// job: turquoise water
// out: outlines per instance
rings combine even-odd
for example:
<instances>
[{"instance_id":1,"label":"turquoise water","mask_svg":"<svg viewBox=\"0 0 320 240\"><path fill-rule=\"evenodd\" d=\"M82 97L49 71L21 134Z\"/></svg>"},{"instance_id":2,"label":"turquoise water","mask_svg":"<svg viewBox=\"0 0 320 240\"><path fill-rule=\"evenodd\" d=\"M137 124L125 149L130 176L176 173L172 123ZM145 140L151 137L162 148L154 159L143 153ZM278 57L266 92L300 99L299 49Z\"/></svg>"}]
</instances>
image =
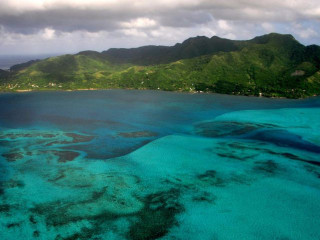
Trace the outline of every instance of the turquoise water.
<instances>
[{"instance_id":1,"label":"turquoise water","mask_svg":"<svg viewBox=\"0 0 320 240\"><path fill-rule=\"evenodd\" d=\"M270 99L209 94L189 94L149 91L109 90L105 91L60 92L41 92L0 95L0 239L202 239L269 239L289 240L294 239L320 239L320 97L303 100Z\"/></svg>"}]
</instances>

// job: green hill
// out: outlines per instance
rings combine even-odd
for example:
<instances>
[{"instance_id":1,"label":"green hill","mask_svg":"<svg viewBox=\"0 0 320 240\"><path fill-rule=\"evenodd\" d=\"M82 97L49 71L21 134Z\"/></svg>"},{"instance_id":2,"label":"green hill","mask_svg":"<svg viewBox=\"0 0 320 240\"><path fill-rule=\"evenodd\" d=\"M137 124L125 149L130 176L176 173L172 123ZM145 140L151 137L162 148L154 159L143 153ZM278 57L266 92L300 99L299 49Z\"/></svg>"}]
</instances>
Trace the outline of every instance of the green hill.
<instances>
[{"instance_id":1,"label":"green hill","mask_svg":"<svg viewBox=\"0 0 320 240\"><path fill-rule=\"evenodd\" d=\"M32 60L24 63L18 64L17 64L13 66L10 67L10 71L19 71L30 66L35 63L41 61L39 60Z\"/></svg>"},{"instance_id":2,"label":"green hill","mask_svg":"<svg viewBox=\"0 0 320 240\"><path fill-rule=\"evenodd\" d=\"M0 80L3 82L7 80L8 77L9 79L10 73L8 71L2 70L0 68Z\"/></svg>"},{"instance_id":3,"label":"green hill","mask_svg":"<svg viewBox=\"0 0 320 240\"><path fill-rule=\"evenodd\" d=\"M187 59L205 55L213 54L219 52L227 52L239 50L239 46L237 45L237 41L234 41L217 37L208 38L203 36L198 37L188 39L182 43L171 47L159 46L146 46L137 48L129 49L110 49L101 53L111 62L118 63L128 63L140 65L150 65L168 63L183 59Z\"/></svg>"},{"instance_id":4,"label":"green hill","mask_svg":"<svg viewBox=\"0 0 320 240\"><path fill-rule=\"evenodd\" d=\"M1 85L0 90L17 90L30 89L34 90L79 89L95 88L99 89L112 88L155 89L174 91L201 91L231 94L284 97L296 98L320 94L320 47L315 45L307 46L302 45L291 36L273 33L245 41L235 41L214 37L210 38L204 37L194 37L172 47L156 46L151 46L129 49L111 49L101 53L93 51L86 51L73 55L65 55L32 62L12 67L10 73L0 73Z\"/></svg>"}]
</instances>

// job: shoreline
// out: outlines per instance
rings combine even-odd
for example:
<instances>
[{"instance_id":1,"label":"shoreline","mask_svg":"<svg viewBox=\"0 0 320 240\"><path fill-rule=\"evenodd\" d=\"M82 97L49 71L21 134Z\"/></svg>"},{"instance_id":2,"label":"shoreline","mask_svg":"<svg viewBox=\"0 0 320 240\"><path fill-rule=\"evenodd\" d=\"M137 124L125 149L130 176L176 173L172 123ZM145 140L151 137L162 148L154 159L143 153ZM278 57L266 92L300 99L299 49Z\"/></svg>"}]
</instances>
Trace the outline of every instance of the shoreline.
<instances>
[{"instance_id":1,"label":"shoreline","mask_svg":"<svg viewBox=\"0 0 320 240\"><path fill-rule=\"evenodd\" d=\"M213 92L195 91L188 91L190 92L184 91L170 91L158 89L145 89L125 88L82 88L80 89L35 89L37 90L31 89L25 89L6 91L0 90L0 94L11 93L19 93L40 92L67 92L88 91L97 91L118 90L128 90L145 91L149 91L170 92L176 93L195 94L215 94L231 96L235 96L250 97L259 98L280 99L297 100L301 100L320 96L320 95L307 96L302 98L297 98L277 97L269 97L261 95L262 96L251 95L231 94Z\"/></svg>"}]
</instances>

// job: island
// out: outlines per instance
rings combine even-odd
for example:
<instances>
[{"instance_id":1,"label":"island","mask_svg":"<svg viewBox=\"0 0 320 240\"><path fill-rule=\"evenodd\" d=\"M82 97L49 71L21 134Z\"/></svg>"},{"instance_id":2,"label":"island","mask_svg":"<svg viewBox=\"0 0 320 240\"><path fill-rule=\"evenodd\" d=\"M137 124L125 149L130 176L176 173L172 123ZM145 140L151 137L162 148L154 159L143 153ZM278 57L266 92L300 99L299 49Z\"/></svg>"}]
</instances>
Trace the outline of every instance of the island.
<instances>
[{"instance_id":1,"label":"island","mask_svg":"<svg viewBox=\"0 0 320 240\"><path fill-rule=\"evenodd\" d=\"M200 36L188 39L173 46L147 46L129 49L111 49L102 52L90 51L84 51L74 55L70 54L39 60L35 60L25 63L12 66L9 71L0 70L0 91L78 90L115 89L146 89L189 92L209 92L238 95L296 98L301 98L320 94L320 46L316 45L305 46L297 41L292 35L286 34L271 33L266 35L256 37L250 40L230 40L215 36L211 38Z\"/></svg>"}]
</instances>

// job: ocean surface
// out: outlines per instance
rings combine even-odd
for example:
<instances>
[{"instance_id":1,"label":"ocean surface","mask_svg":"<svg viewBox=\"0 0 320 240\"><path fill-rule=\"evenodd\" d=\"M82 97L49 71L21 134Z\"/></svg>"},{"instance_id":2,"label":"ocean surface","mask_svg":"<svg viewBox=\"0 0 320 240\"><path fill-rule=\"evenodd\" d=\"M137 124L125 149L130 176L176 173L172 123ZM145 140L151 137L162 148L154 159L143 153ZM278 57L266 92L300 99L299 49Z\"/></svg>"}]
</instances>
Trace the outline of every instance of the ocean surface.
<instances>
[{"instance_id":1,"label":"ocean surface","mask_svg":"<svg viewBox=\"0 0 320 240\"><path fill-rule=\"evenodd\" d=\"M301 100L273 99L212 94L189 94L155 91L107 90L100 91L6 93L0 94L0 240L25 239L95 239L120 240L124 239L217 240L239 239L244 240L320 240L320 97Z\"/></svg>"},{"instance_id":2,"label":"ocean surface","mask_svg":"<svg viewBox=\"0 0 320 240\"><path fill-rule=\"evenodd\" d=\"M38 55L0 55L0 69L5 70L11 69L9 68L14 65L23 63L27 62L31 60L44 59L52 56L56 56L58 54L42 54Z\"/></svg>"}]
</instances>

